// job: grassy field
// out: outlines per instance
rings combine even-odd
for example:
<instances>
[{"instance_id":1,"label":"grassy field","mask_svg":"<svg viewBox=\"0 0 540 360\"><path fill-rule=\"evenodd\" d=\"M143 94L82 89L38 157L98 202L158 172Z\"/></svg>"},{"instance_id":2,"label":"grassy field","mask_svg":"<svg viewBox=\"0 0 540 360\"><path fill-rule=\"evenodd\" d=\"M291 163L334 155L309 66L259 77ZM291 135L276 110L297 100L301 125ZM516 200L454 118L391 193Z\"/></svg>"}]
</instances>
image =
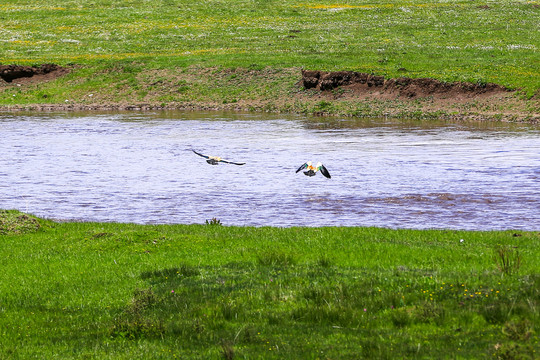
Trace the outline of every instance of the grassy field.
<instances>
[{"instance_id":1,"label":"grassy field","mask_svg":"<svg viewBox=\"0 0 540 360\"><path fill-rule=\"evenodd\" d=\"M192 104L218 107L243 100L265 102L268 109L301 111L303 106L294 95L299 89L293 85L300 79L300 68L316 70L350 70L392 77L428 77L450 82L464 81L482 84L489 82L520 90L520 100L531 98L540 88L540 71L538 27L540 20L540 3L536 1L417 1L348 1L340 3L321 1L270 0L208 1L162 0L158 1L66 0L11 0L0 3L0 63L28 65L46 63L74 66L72 74L53 82L26 87L0 86L0 106L48 103L54 104L147 103L188 107ZM356 113L367 114L393 105L387 102L366 107L356 106ZM538 114L538 101L527 105L527 112ZM333 112L347 112L341 108Z\"/></svg>"},{"instance_id":2,"label":"grassy field","mask_svg":"<svg viewBox=\"0 0 540 360\"><path fill-rule=\"evenodd\" d=\"M539 355L540 305L540 233L519 231L488 232L396 230L369 228L272 228L228 227L211 220L207 225L144 225L101 223L53 223L14 211L0 211L0 255L3 267L0 276L0 359L165 359L178 358L201 359L403 359L537 359Z\"/></svg>"}]
</instances>

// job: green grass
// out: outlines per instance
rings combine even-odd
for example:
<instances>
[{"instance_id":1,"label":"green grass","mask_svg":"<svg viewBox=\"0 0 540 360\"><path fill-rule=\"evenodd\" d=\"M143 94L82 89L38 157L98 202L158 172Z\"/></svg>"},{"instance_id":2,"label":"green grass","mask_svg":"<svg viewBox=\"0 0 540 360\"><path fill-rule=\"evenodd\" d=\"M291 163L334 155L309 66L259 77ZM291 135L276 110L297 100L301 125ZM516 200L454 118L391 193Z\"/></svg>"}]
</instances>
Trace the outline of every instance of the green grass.
<instances>
[{"instance_id":1,"label":"green grass","mask_svg":"<svg viewBox=\"0 0 540 360\"><path fill-rule=\"evenodd\" d=\"M1 211L0 216L0 256L3 262L0 285L0 357L4 359L134 359L208 358L343 359L445 358L452 359L538 359L540 320L539 232L519 231L485 232L396 230L372 228L260 228L223 226L215 219L206 225L145 225L102 223L54 223L11 211ZM26 226L29 221L38 226Z\"/></svg>"},{"instance_id":2,"label":"green grass","mask_svg":"<svg viewBox=\"0 0 540 360\"><path fill-rule=\"evenodd\" d=\"M518 89L529 97L540 89L538 50L540 43L537 33L540 20L540 4L536 1L395 1L377 0L369 2L351 0L340 3L324 1L267 0L211 1L161 0L157 1L65 0L11 0L0 3L0 64L36 64L50 62L66 65L77 64L72 75L51 85L44 85L28 90L13 88L1 89L0 105L40 103L60 103L66 100L81 102L92 100L84 96L103 94L102 101L144 101L153 91L143 78L149 69L180 72L194 64L200 69L241 69L282 71L286 69L351 70L393 77L430 77L445 81L467 81L481 84L491 82ZM187 84L169 83L167 95L152 101L175 102L203 101L234 102L239 98L219 93L227 90L198 82L200 75ZM273 89L272 82L264 82L271 75L265 72L262 83L253 81L251 88L267 87ZM286 98L289 94L274 89L269 94L258 96L267 99L278 95ZM290 82L298 79L298 71L283 86L288 92ZM197 85L203 86L213 96L207 96ZM249 96L250 87L238 95ZM152 81L158 89L163 83ZM234 82L227 82L234 89Z\"/></svg>"}]
</instances>

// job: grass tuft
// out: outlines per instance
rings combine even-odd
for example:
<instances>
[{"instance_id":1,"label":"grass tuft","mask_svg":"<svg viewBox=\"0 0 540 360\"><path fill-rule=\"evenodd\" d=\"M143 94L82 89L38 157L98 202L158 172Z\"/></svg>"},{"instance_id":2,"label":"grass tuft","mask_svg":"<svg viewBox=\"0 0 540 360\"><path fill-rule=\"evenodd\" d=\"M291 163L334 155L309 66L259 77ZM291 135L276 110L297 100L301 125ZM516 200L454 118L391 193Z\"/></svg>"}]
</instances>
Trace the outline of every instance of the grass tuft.
<instances>
[{"instance_id":1,"label":"grass tuft","mask_svg":"<svg viewBox=\"0 0 540 360\"><path fill-rule=\"evenodd\" d=\"M288 266L296 264L297 260L294 256L283 251L277 250L268 250L262 252L258 254L257 258L259 265L270 266Z\"/></svg>"},{"instance_id":2,"label":"grass tuft","mask_svg":"<svg viewBox=\"0 0 540 360\"><path fill-rule=\"evenodd\" d=\"M495 250L495 261L498 268L501 272L506 275L510 275L514 274L518 272L521 265L522 258L517 247L511 246L505 246L499 245Z\"/></svg>"},{"instance_id":3,"label":"grass tuft","mask_svg":"<svg viewBox=\"0 0 540 360\"><path fill-rule=\"evenodd\" d=\"M151 338L159 336L163 334L165 330L162 321L153 317L148 314L149 310L156 306L159 300L151 288L147 289L140 289L136 290L130 303L115 320L110 330L111 337L118 337L123 339L136 340L144 337Z\"/></svg>"}]
</instances>

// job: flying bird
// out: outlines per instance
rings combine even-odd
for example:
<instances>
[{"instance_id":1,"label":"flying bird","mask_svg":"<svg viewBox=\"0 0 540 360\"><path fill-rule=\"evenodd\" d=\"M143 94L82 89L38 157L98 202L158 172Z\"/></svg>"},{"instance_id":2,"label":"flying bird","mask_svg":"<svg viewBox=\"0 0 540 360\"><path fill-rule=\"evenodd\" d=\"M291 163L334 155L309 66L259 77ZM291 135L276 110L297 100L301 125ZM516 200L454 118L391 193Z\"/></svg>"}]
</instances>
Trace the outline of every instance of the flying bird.
<instances>
[{"instance_id":1,"label":"flying bird","mask_svg":"<svg viewBox=\"0 0 540 360\"><path fill-rule=\"evenodd\" d=\"M205 161L209 164L214 165L218 165L219 162L238 165L243 165L246 163L238 163L230 161L228 161L216 156L209 156L199 153L192 149L193 152L198 155L202 157L208 159Z\"/></svg>"},{"instance_id":2,"label":"flying bird","mask_svg":"<svg viewBox=\"0 0 540 360\"><path fill-rule=\"evenodd\" d=\"M317 173L316 172L320 170L321 174L328 178L332 178L330 174L324 165L320 162L318 162L316 166L313 166L311 161L309 161L300 166L296 172L297 173L302 170L307 169L304 173L307 176L313 176Z\"/></svg>"}]
</instances>

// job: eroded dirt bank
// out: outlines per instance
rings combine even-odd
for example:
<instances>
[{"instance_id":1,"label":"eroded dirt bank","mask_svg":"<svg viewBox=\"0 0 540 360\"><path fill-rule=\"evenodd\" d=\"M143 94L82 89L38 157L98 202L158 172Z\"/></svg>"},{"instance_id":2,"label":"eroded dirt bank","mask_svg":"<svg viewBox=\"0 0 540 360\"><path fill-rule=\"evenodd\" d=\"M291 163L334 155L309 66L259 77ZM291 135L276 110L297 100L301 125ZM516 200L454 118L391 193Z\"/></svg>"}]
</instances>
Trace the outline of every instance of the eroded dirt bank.
<instances>
[{"instance_id":1,"label":"eroded dirt bank","mask_svg":"<svg viewBox=\"0 0 540 360\"><path fill-rule=\"evenodd\" d=\"M91 73L94 86L80 86L88 80L86 76L77 76L78 66L65 68L51 63L31 67L11 65L0 65L0 96L4 99L0 111L54 111L189 110L279 112L361 117L385 117L458 120L504 121L540 123L540 94L528 100L517 92L496 84L448 83L428 78L413 78L403 77L387 79L381 76L347 71L329 72L304 70L297 68L234 69L206 68L194 65L187 68L147 69L142 66L135 72L130 72L130 78L114 76L115 72L122 73L121 67L116 71L94 71L86 67L85 73ZM74 73L69 79L60 83L53 80L70 72Z\"/></svg>"},{"instance_id":2,"label":"eroded dirt bank","mask_svg":"<svg viewBox=\"0 0 540 360\"><path fill-rule=\"evenodd\" d=\"M0 65L0 79L8 83L15 81L19 83L37 82L51 80L69 72L68 69L55 64L43 64L36 66L6 65Z\"/></svg>"},{"instance_id":3,"label":"eroded dirt bank","mask_svg":"<svg viewBox=\"0 0 540 360\"><path fill-rule=\"evenodd\" d=\"M439 99L443 99L461 97L472 98L493 95L510 91L504 87L493 83L479 84L461 82L445 83L435 79L427 78L409 78L405 77L386 79L382 76L370 75L370 74L347 71L330 72L302 70L302 78L301 82L305 89L317 89L323 91L328 91L336 89L345 89L359 94L368 92L372 95L375 91L381 96L389 97L412 98L432 97Z\"/></svg>"}]
</instances>

